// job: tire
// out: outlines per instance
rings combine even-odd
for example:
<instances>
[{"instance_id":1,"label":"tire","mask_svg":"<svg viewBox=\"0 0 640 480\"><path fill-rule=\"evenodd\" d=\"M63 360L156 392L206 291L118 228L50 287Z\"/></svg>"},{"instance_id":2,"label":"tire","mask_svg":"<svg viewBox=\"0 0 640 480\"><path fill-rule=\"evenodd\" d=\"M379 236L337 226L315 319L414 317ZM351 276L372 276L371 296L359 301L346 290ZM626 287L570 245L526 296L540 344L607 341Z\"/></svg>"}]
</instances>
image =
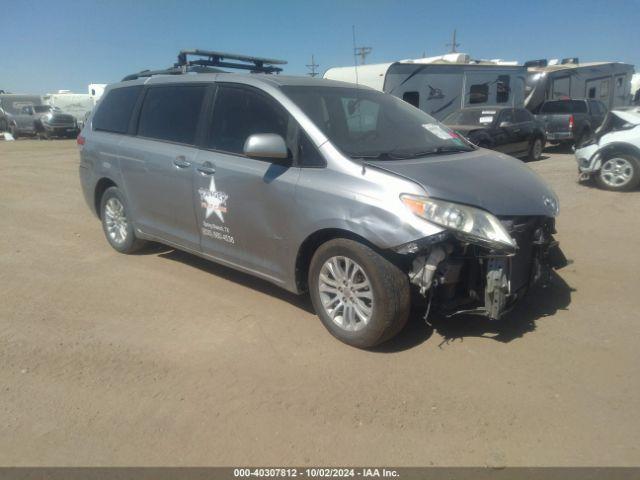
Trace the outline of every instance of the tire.
<instances>
[{"instance_id":1,"label":"tire","mask_svg":"<svg viewBox=\"0 0 640 480\"><path fill-rule=\"evenodd\" d=\"M19 138L19 131L18 131L16 126L14 125L13 124L10 128L10 132L15 141L16 140Z\"/></svg>"},{"instance_id":2,"label":"tire","mask_svg":"<svg viewBox=\"0 0 640 480\"><path fill-rule=\"evenodd\" d=\"M530 145L527 157L528 160L532 161L536 161L540 159L544 145L543 139L540 137L534 137L534 138Z\"/></svg>"},{"instance_id":3,"label":"tire","mask_svg":"<svg viewBox=\"0 0 640 480\"><path fill-rule=\"evenodd\" d=\"M347 344L360 348L368 348L373 347L393 337L406 325L410 310L410 292L408 276L393 264L370 248L353 240L343 239L333 239L321 245L315 253L310 264L308 281L312 303L319 318L332 335ZM347 271L351 274L352 282L348 279L346 284L339 284L340 274L332 277L331 270L336 271L336 262L342 272ZM368 282L368 286L352 290L351 285L362 285ZM367 311L369 306L369 314L366 322L361 315ZM331 309L324 305L344 305ZM349 311L352 315L351 322L344 321L350 318ZM335 312L332 318L328 310ZM348 308L346 316L344 304ZM347 265L347 260L353 263Z\"/></svg>"},{"instance_id":4,"label":"tire","mask_svg":"<svg viewBox=\"0 0 640 480\"><path fill-rule=\"evenodd\" d=\"M578 148L582 145L583 142L588 139L591 134L589 129L584 129L580 134L575 141L575 147Z\"/></svg>"},{"instance_id":5,"label":"tire","mask_svg":"<svg viewBox=\"0 0 640 480\"><path fill-rule=\"evenodd\" d=\"M133 253L141 249L146 244L145 240L137 239L128 209L127 204L123 196L117 187L110 187L103 193L100 204L100 216L104 233L107 240L112 247L118 252L128 254Z\"/></svg>"},{"instance_id":6,"label":"tire","mask_svg":"<svg viewBox=\"0 0 640 480\"><path fill-rule=\"evenodd\" d=\"M627 191L635 189L640 183L640 159L628 154L610 154L602 163L600 170L594 175L597 185L601 188L613 191Z\"/></svg>"}]
</instances>

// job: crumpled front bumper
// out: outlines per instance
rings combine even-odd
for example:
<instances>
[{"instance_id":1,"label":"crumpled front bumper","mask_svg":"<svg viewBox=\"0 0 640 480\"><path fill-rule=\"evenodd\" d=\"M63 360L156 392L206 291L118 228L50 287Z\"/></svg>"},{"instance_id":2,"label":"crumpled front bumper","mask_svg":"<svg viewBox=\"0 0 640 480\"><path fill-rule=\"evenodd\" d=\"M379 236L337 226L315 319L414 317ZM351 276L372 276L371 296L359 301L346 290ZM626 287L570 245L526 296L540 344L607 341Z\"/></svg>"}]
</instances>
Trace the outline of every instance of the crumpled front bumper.
<instances>
[{"instance_id":1,"label":"crumpled front bumper","mask_svg":"<svg viewBox=\"0 0 640 480\"><path fill-rule=\"evenodd\" d=\"M581 174L588 176L598 171L601 166L601 159L598 152L599 148L599 144L592 144L575 150L575 155L578 166L578 169Z\"/></svg>"}]
</instances>

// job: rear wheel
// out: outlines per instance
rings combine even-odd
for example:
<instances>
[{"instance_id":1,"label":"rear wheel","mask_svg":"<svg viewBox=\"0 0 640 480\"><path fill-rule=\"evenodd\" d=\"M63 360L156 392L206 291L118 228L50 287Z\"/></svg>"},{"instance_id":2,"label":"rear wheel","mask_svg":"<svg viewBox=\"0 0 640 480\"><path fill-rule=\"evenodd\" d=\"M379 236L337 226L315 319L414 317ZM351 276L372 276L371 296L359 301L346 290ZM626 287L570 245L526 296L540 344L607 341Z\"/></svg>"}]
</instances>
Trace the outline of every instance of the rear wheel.
<instances>
[{"instance_id":1,"label":"rear wheel","mask_svg":"<svg viewBox=\"0 0 640 480\"><path fill-rule=\"evenodd\" d=\"M533 139L530 145L528 154L527 158L532 161L539 160L542 154L543 148L543 141L539 136Z\"/></svg>"},{"instance_id":2,"label":"rear wheel","mask_svg":"<svg viewBox=\"0 0 640 480\"><path fill-rule=\"evenodd\" d=\"M343 239L334 239L320 246L312 259L309 271L309 283L311 299L316 312L327 329L338 339L348 344L362 348L372 347L387 340L399 332L408 320L410 308L410 292L408 278L400 269L370 248L353 240Z\"/></svg>"},{"instance_id":3,"label":"rear wheel","mask_svg":"<svg viewBox=\"0 0 640 480\"><path fill-rule=\"evenodd\" d=\"M104 193L101 200L100 209L100 216L102 223L104 233L110 245L119 252L124 253L133 253L143 247L146 242L136 237L132 221L125 202L124 198L117 187L109 187Z\"/></svg>"},{"instance_id":4,"label":"rear wheel","mask_svg":"<svg viewBox=\"0 0 640 480\"><path fill-rule=\"evenodd\" d=\"M603 162L601 167L595 178L598 185L602 188L615 191L625 191L635 189L640 183L640 160L628 154L613 154Z\"/></svg>"}]
</instances>

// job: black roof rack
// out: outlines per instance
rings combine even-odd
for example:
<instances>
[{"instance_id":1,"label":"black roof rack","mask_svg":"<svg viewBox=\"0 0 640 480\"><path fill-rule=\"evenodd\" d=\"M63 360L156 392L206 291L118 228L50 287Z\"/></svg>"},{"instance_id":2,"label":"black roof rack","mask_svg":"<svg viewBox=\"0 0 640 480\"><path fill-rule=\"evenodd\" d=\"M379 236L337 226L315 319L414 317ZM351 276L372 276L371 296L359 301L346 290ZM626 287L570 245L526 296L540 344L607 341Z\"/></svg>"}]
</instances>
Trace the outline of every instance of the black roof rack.
<instances>
[{"instance_id":1,"label":"black roof rack","mask_svg":"<svg viewBox=\"0 0 640 480\"><path fill-rule=\"evenodd\" d=\"M181 50L178 56L178 62L172 67L160 70L146 70L126 76L121 81L133 80L139 78L162 74L168 74L177 75L191 72L198 73L219 73L225 71L215 67L234 69L248 70L252 73L266 73L268 74L281 72L283 69L274 65L285 65L287 62L283 60L264 58L228 53L195 49L196 50ZM190 61L189 56L201 57ZM236 62L231 62L228 60L236 60Z\"/></svg>"}]
</instances>

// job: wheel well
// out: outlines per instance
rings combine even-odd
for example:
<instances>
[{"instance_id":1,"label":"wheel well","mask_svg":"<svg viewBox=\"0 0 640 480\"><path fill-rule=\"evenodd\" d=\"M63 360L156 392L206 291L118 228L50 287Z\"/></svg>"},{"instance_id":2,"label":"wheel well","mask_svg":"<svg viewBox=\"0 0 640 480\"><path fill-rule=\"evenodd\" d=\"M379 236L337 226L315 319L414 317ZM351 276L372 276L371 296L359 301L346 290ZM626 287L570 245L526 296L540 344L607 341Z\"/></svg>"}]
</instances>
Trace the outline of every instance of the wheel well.
<instances>
[{"instance_id":1,"label":"wheel well","mask_svg":"<svg viewBox=\"0 0 640 480\"><path fill-rule=\"evenodd\" d=\"M316 250L323 244L330 240L341 238L350 239L363 244L371 248L380 253L380 249L364 238L350 231L339 229L324 229L315 232L307 237L302 243L297 253L295 271L296 285L299 291L303 292L308 290L308 284L307 280L310 263Z\"/></svg>"},{"instance_id":2,"label":"wheel well","mask_svg":"<svg viewBox=\"0 0 640 480\"><path fill-rule=\"evenodd\" d=\"M99 219L100 217L100 204L102 196L107 189L114 186L118 186L111 179L105 178L101 178L98 182L95 189L94 200L95 211Z\"/></svg>"},{"instance_id":3,"label":"wheel well","mask_svg":"<svg viewBox=\"0 0 640 480\"><path fill-rule=\"evenodd\" d=\"M624 144L614 144L609 146L605 146L601 151L602 158L607 158L611 155L618 154L626 154L630 155L636 159L636 161L640 162L640 150L632 145Z\"/></svg>"}]
</instances>

